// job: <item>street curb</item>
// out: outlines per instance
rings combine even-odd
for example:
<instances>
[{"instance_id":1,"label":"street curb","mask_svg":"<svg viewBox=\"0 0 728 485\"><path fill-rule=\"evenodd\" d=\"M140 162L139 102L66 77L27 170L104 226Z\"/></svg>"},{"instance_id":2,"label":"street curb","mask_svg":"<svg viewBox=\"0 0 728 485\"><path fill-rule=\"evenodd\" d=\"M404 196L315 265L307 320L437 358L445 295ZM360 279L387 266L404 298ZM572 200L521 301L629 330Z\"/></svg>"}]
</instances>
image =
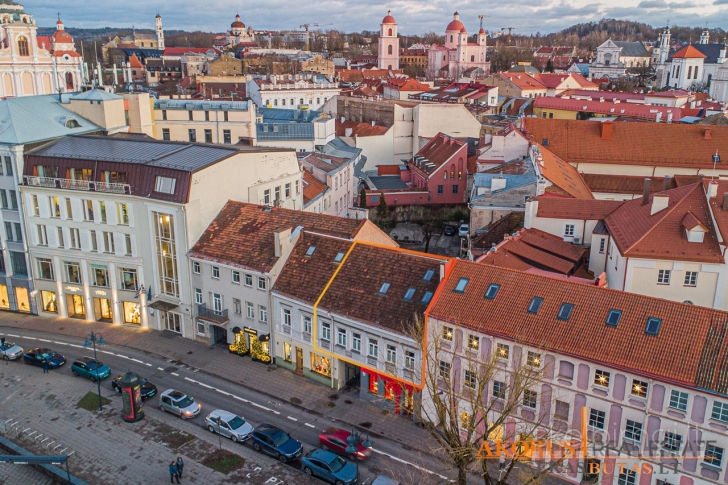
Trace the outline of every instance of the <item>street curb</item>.
<instances>
[{"instance_id":1,"label":"street curb","mask_svg":"<svg viewBox=\"0 0 728 485\"><path fill-rule=\"evenodd\" d=\"M72 485L91 485L86 482L54 465L48 464L29 464L35 469L48 476L54 480L60 483ZM13 455L20 456L36 457L41 455L36 455L18 445L14 442L0 435L0 450L4 450ZM70 475L70 481L66 478Z\"/></svg>"}]
</instances>

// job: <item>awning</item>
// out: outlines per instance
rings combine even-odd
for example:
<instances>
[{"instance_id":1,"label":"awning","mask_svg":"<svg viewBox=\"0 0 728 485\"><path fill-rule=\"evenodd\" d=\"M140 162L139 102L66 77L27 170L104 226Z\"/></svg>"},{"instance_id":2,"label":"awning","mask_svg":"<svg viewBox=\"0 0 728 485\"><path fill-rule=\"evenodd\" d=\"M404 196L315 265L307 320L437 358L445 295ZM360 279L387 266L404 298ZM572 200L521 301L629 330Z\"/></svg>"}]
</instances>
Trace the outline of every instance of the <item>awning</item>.
<instances>
[{"instance_id":1,"label":"awning","mask_svg":"<svg viewBox=\"0 0 728 485\"><path fill-rule=\"evenodd\" d=\"M174 309L178 307L178 304L176 304L161 300L158 300L148 305L151 308L162 311L169 311Z\"/></svg>"}]
</instances>

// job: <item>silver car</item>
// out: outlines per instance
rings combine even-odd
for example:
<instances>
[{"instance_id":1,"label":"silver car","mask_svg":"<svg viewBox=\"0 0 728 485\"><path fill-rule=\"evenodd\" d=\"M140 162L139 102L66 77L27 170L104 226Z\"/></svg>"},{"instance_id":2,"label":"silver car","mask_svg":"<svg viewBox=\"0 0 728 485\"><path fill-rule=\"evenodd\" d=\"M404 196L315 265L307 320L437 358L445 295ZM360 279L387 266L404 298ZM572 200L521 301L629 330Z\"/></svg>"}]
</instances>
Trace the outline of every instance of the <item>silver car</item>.
<instances>
[{"instance_id":1,"label":"silver car","mask_svg":"<svg viewBox=\"0 0 728 485\"><path fill-rule=\"evenodd\" d=\"M218 409L213 411L206 417L205 421L210 432L217 433L229 438L234 442L239 442L248 440L253 430L252 425L247 422L241 417L227 411Z\"/></svg>"},{"instance_id":2,"label":"silver car","mask_svg":"<svg viewBox=\"0 0 728 485\"><path fill-rule=\"evenodd\" d=\"M164 412L170 412L179 416L184 419L189 419L193 418L199 414L202 408L201 404L195 402L193 398L179 391L172 389L168 389L161 394L160 399L160 409Z\"/></svg>"},{"instance_id":3,"label":"silver car","mask_svg":"<svg viewBox=\"0 0 728 485\"><path fill-rule=\"evenodd\" d=\"M23 348L11 342L6 342L4 337L0 343L0 359L14 360L18 359L22 356L24 352Z\"/></svg>"}]
</instances>

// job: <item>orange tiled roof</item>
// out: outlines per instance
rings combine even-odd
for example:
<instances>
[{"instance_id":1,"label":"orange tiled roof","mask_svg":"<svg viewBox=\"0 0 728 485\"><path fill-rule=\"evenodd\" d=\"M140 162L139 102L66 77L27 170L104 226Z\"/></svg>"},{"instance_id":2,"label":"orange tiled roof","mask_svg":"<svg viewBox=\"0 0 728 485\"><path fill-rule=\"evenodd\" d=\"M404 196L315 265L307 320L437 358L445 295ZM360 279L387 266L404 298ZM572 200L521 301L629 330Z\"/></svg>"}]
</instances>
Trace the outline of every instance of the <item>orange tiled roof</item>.
<instances>
[{"instance_id":1,"label":"orange tiled roof","mask_svg":"<svg viewBox=\"0 0 728 485\"><path fill-rule=\"evenodd\" d=\"M580 284L497 267L458 260L443 287L442 292L429 313L431 317L525 345L589 361L601 363L639 375L658 377L662 380L724 393L728 393L728 370L720 357L726 353L727 312L589 285ZM649 317L661 318L658 335L649 335L644 331ZM573 310L568 321L557 319L562 303L572 303ZM621 310L621 317L616 328L605 324L611 309ZM533 297L544 298L537 314L526 312ZM484 295L491 283L501 285L494 299L485 299ZM461 277L470 279L463 293L453 291Z\"/></svg>"},{"instance_id":2,"label":"orange tiled roof","mask_svg":"<svg viewBox=\"0 0 728 485\"><path fill-rule=\"evenodd\" d=\"M563 190L566 194L578 199L594 199L594 197L584 180L575 167L559 158L546 148L540 147L541 156L542 158L539 162L539 168L543 176L553 184Z\"/></svg>"},{"instance_id":3,"label":"orange tiled roof","mask_svg":"<svg viewBox=\"0 0 728 485\"><path fill-rule=\"evenodd\" d=\"M274 231L288 226L294 229L298 226L321 233L347 239L352 239L366 222L333 216L279 208L268 211L262 206L240 202L228 201L215 219L207 228L190 252L189 256L214 261L222 261L231 265L263 272L269 271L278 259L275 254Z\"/></svg>"},{"instance_id":4,"label":"orange tiled roof","mask_svg":"<svg viewBox=\"0 0 728 485\"><path fill-rule=\"evenodd\" d=\"M303 170L303 200L305 205L318 196L325 193L328 189L327 185L317 179L312 173L307 170Z\"/></svg>"},{"instance_id":5,"label":"orange tiled roof","mask_svg":"<svg viewBox=\"0 0 728 485\"><path fill-rule=\"evenodd\" d=\"M416 156L421 156L436 166L428 171L418 166L411 160L408 164L411 170L415 171L427 177L442 165L456 155L463 147L467 147L466 143L449 136L442 133L439 133L429 141L417 152ZM465 151L466 159L462 161L467 162L467 151Z\"/></svg>"},{"instance_id":6,"label":"orange tiled roof","mask_svg":"<svg viewBox=\"0 0 728 485\"><path fill-rule=\"evenodd\" d=\"M687 45L672 55L671 58L675 59L676 58L700 58L705 59L708 57L692 45Z\"/></svg>"},{"instance_id":7,"label":"orange tiled roof","mask_svg":"<svg viewBox=\"0 0 728 485\"><path fill-rule=\"evenodd\" d=\"M501 76L509 80L518 86L519 88L529 90L542 90L546 89L546 85L537 79L531 76L526 73L512 73L504 72L499 74Z\"/></svg>"},{"instance_id":8,"label":"orange tiled roof","mask_svg":"<svg viewBox=\"0 0 728 485\"><path fill-rule=\"evenodd\" d=\"M664 190L665 177L648 177L602 174L582 174L583 179L592 192L628 194L642 194L644 189L644 182L645 178L651 178L650 193L657 192ZM670 178L668 189L676 186L674 178ZM695 178L691 183L696 183L697 177Z\"/></svg>"},{"instance_id":9,"label":"orange tiled roof","mask_svg":"<svg viewBox=\"0 0 728 485\"><path fill-rule=\"evenodd\" d=\"M565 219L596 220L602 219L624 203L623 201L605 200L584 200L569 198L558 198L540 196L534 199L538 201L537 217Z\"/></svg>"},{"instance_id":10,"label":"orange tiled roof","mask_svg":"<svg viewBox=\"0 0 728 485\"><path fill-rule=\"evenodd\" d=\"M135 68L143 68L144 66L136 55L136 53L132 53L132 55L129 59L129 61L130 67Z\"/></svg>"},{"instance_id":11,"label":"orange tiled roof","mask_svg":"<svg viewBox=\"0 0 728 485\"><path fill-rule=\"evenodd\" d=\"M342 137L346 136L346 128L352 128L352 136L358 136L362 137L371 136L378 136L382 135L388 131L389 127L382 125L373 125L370 123L360 123L352 121L346 121L342 123L340 120L336 120L335 126L337 136Z\"/></svg>"},{"instance_id":12,"label":"orange tiled roof","mask_svg":"<svg viewBox=\"0 0 728 485\"><path fill-rule=\"evenodd\" d=\"M709 207L700 184L697 183L651 195L649 203L642 205L642 198L627 201L603 219L621 254L626 257L634 257L722 263L723 258L712 223ZM687 213L691 213L708 231L702 243L688 241L682 222ZM652 204L655 196L669 197L669 202L665 209L650 215Z\"/></svg>"},{"instance_id":13,"label":"orange tiled roof","mask_svg":"<svg viewBox=\"0 0 728 485\"><path fill-rule=\"evenodd\" d=\"M711 197L709 200L712 214L723 241L728 241L728 210L724 210L723 207L724 194L728 193L728 180L713 180L714 183L717 183L717 197ZM702 182L704 193L708 192L710 180L704 178Z\"/></svg>"},{"instance_id":14,"label":"orange tiled roof","mask_svg":"<svg viewBox=\"0 0 728 485\"><path fill-rule=\"evenodd\" d=\"M548 149L568 163L610 163L630 165L658 166L713 169L712 157L717 151L722 154L728 153L728 126L710 126L672 123L613 123L611 139L603 139L601 135L601 121L564 120L533 118L525 118L525 129L535 142L542 143L544 139L548 139Z\"/></svg>"}]
</instances>

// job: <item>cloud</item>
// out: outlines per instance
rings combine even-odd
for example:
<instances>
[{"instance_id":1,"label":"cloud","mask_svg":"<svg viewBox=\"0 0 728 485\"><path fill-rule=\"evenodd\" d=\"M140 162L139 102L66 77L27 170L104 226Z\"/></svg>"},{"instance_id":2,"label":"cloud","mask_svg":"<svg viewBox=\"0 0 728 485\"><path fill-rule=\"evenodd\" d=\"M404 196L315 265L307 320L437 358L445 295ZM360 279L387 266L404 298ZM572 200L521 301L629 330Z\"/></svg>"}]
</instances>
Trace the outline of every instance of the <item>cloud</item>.
<instances>
[{"instance_id":1,"label":"cloud","mask_svg":"<svg viewBox=\"0 0 728 485\"><path fill-rule=\"evenodd\" d=\"M646 0L641 2L636 6L639 8L645 9L668 8L668 4L663 1L659 0Z\"/></svg>"},{"instance_id":2,"label":"cloud","mask_svg":"<svg viewBox=\"0 0 728 485\"><path fill-rule=\"evenodd\" d=\"M713 5L728 5L728 0L715 0L713 3Z\"/></svg>"}]
</instances>

